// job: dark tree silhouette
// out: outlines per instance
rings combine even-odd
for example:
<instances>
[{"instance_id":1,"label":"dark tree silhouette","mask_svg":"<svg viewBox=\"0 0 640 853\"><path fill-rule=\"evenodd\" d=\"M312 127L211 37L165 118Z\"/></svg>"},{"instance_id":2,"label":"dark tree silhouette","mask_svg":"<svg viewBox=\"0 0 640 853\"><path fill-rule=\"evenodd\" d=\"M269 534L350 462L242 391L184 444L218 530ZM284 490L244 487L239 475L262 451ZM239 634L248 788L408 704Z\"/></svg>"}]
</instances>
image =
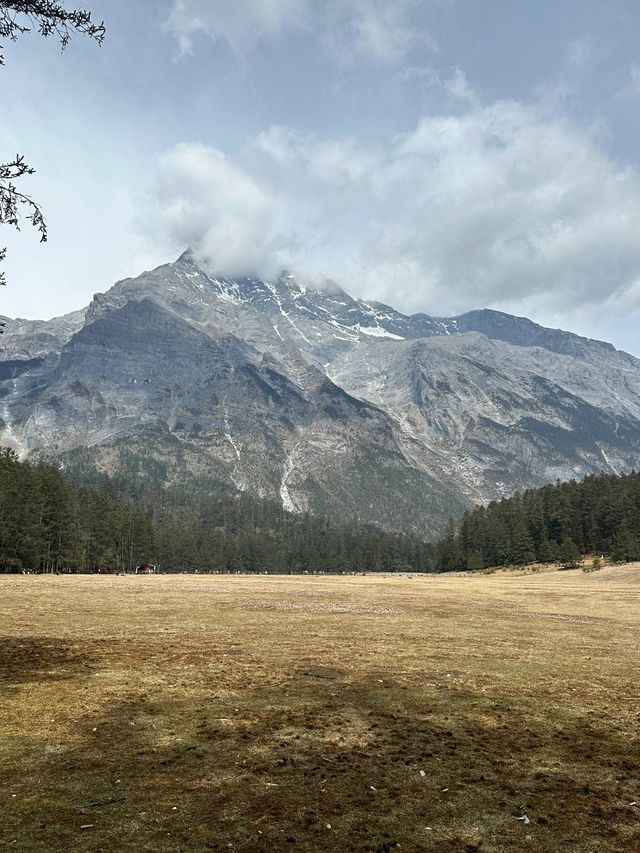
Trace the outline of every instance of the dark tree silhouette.
<instances>
[{"instance_id":1,"label":"dark tree silhouette","mask_svg":"<svg viewBox=\"0 0 640 853\"><path fill-rule=\"evenodd\" d=\"M79 451L64 469L64 478L58 465L21 461L13 451L0 448L0 573L30 569L44 572L63 571L125 570L150 561L160 564L163 570L266 571L288 572L337 571L426 571L432 568L432 549L417 536L389 533L351 519L332 519L323 515L296 515L283 511L280 503L225 491L211 492L220 485L196 478L183 486L170 486L159 467L152 476L137 454L130 453L127 464L112 479L92 468L88 451Z\"/></svg>"},{"instance_id":2,"label":"dark tree silhouette","mask_svg":"<svg viewBox=\"0 0 640 853\"><path fill-rule=\"evenodd\" d=\"M14 181L25 175L33 174L35 170L25 163L23 155L16 155L12 161L0 165L0 224L5 224L13 226L19 230L21 208L26 208L28 212L25 217L39 232L41 242L45 242L47 238L47 232L46 223L40 206L31 198L17 189ZM0 270L0 285L6 285L5 275ZM0 261L4 260L6 253L6 248L0 248Z\"/></svg>"},{"instance_id":3,"label":"dark tree silhouette","mask_svg":"<svg viewBox=\"0 0 640 853\"><path fill-rule=\"evenodd\" d=\"M615 562L640 560L640 472L620 475L604 474L586 476L581 482L572 481L552 484L469 510L459 522L450 522L445 534L436 547L436 569L442 571L526 564L535 561L546 563L560 561L563 566L574 567L580 563L582 555L610 555Z\"/></svg>"},{"instance_id":4,"label":"dark tree silhouette","mask_svg":"<svg viewBox=\"0 0 640 853\"><path fill-rule=\"evenodd\" d=\"M86 35L101 43L105 35L104 23L96 24L92 21L91 13L83 9L67 10L63 3L52 0L0 0L0 39L16 41L19 36L34 30L44 37L55 36L60 42L62 49L66 47L73 32ZM4 64L4 56L0 52L0 64Z\"/></svg>"},{"instance_id":5,"label":"dark tree silhouette","mask_svg":"<svg viewBox=\"0 0 640 853\"><path fill-rule=\"evenodd\" d=\"M91 13L83 9L66 9L62 3L51 0L0 0L0 40L16 41L19 36L34 30L44 37L52 36L58 39L63 51L74 32L85 35L101 43L105 34L104 23L97 24L92 21ZM0 223L12 226L19 230L21 217L29 221L38 231L42 243L47 239L46 223L40 206L29 196L19 190L14 182L25 176L33 174L35 170L26 163L22 155L18 154L11 160L0 164ZM0 248L0 262L6 257L6 248ZM3 48L0 43L0 65L4 64ZM0 272L0 285L6 284L4 273Z\"/></svg>"}]
</instances>

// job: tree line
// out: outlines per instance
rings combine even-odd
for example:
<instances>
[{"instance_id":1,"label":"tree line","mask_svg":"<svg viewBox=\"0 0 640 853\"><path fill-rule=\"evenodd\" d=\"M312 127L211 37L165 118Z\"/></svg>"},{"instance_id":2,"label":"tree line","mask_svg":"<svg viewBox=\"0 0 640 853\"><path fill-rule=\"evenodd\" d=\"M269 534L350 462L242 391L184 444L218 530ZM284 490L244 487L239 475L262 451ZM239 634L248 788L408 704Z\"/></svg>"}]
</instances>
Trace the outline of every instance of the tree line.
<instances>
[{"instance_id":1,"label":"tree line","mask_svg":"<svg viewBox=\"0 0 640 853\"><path fill-rule=\"evenodd\" d=\"M535 562L548 563L560 562L568 566L577 564L583 554L606 555L619 562L640 560L640 474L633 472L625 475L598 474L588 476L580 482L574 480L541 487L467 511L459 522L450 521L445 536L435 545L435 561L438 570L449 571L527 564Z\"/></svg>"},{"instance_id":2,"label":"tree line","mask_svg":"<svg viewBox=\"0 0 640 853\"><path fill-rule=\"evenodd\" d=\"M354 520L340 523L324 515L298 515L284 511L280 504L243 495L194 496L171 490L164 494L164 506L155 510L157 558L162 567L230 571L262 570L267 571L424 571L433 569L431 547L416 536L387 533Z\"/></svg>"},{"instance_id":3,"label":"tree line","mask_svg":"<svg viewBox=\"0 0 640 853\"><path fill-rule=\"evenodd\" d=\"M615 561L640 560L640 474L587 476L582 482L556 483L467 511L459 522L451 520L444 536L433 545L417 536L388 533L356 520L337 520L325 515L291 514L278 503L223 489L219 483L193 478L189 484L172 486L163 481L131 476L125 471L111 479L90 466L61 466L20 460L12 450L0 450L0 571L127 571L142 563L157 563L164 571L338 571L460 571L537 562L576 565L583 554L608 555Z\"/></svg>"},{"instance_id":4,"label":"tree line","mask_svg":"<svg viewBox=\"0 0 640 853\"><path fill-rule=\"evenodd\" d=\"M107 480L98 489L76 488L67 483L59 469L51 465L22 462L12 450L5 449L0 452L0 570L26 569L48 571L110 568L117 571L127 569L147 559L153 550L154 530L148 514L133 505L123 504Z\"/></svg>"},{"instance_id":5,"label":"tree line","mask_svg":"<svg viewBox=\"0 0 640 853\"><path fill-rule=\"evenodd\" d=\"M0 571L28 570L43 571L125 571L145 562L157 563L164 571L423 571L433 569L432 547L415 536L386 533L353 520L341 523L324 516L296 515L284 511L278 503L233 493L212 493L212 484L195 480L190 488L144 483L126 476L114 481L95 471L81 475L49 464L21 461L10 449L0 452Z\"/></svg>"}]
</instances>

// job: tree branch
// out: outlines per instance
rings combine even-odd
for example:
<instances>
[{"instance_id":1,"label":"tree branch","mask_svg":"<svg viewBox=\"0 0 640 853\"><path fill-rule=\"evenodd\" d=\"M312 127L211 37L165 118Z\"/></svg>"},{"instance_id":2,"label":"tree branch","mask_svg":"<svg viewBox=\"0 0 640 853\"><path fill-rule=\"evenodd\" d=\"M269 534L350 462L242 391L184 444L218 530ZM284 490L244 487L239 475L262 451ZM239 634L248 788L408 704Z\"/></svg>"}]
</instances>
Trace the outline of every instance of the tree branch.
<instances>
[{"instance_id":1,"label":"tree branch","mask_svg":"<svg viewBox=\"0 0 640 853\"><path fill-rule=\"evenodd\" d=\"M91 13L83 9L66 9L62 2L54 0L0 0L0 39L8 39L15 42L19 36L34 30L44 37L55 36L64 50L74 32L91 38L101 44L106 32L104 23L96 24L92 21ZM0 165L0 223L12 226L19 230L21 215L39 232L41 242L47 241L47 227L41 207L30 197L17 189L14 181L26 175L34 174L35 170L26 163L22 155L17 155L12 161ZM6 248L0 248L0 263L6 257ZM0 285L6 284L5 274L0 271ZM5 63L0 44L0 66Z\"/></svg>"},{"instance_id":2,"label":"tree branch","mask_svg":"<svg viewBox=\"0 0 640 853\"><path fill-rule=\"evenodd\" d=\"M63 4L54 0L0 0L0 38L15 42L19 36L34 30L44 37L54 36L59 40L63 51L69 42L73 32L88 36L99 43L103 41L106 31L103 21L99 24L94 23L89 12L83 9L67 10ZM0 51L0 65L4 63L4 57Z\"/></svg>"}]
</instances>

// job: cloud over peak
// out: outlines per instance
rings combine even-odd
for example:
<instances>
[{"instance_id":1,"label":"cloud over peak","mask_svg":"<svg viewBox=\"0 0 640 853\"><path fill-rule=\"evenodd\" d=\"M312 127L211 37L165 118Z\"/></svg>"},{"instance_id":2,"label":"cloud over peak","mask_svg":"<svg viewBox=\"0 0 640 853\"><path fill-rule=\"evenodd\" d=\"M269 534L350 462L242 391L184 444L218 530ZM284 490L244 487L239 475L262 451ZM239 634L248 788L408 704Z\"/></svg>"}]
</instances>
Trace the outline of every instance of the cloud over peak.
<instances>
[{"instance_id":1,"label":"cloud over peak","mask_svg":"<svg viewBox=\"0 0 640 853\"><path fill-rule=\"evenodd\" d=\"M640 217L640 175L632 168L621 168L599 149L594 139L564 119L550 116L541 108L506 100L484 105L472 100L457 115L427 115L409 132L375 147L352 138L335 139L303 134L284 126L272 126L256 136L232 160L213 148L185 142L163 155L155 195L156 215L176 245L194 244L224 273L253 272L266 275L284 266L314 277L331 277L359 294L393 302L405 310L447 314L489 305L523 313L566 316L584 305L625 304L629 309L640 307L640 249L636 228Z\"/></svg>"},{"instance_id":2,"label":"cloud over peak","mask_svg":"<svg viewBox=\"0 0 640 853\"><path fill-rule=\"evenodd\" d=\"M270 196L251 177L217 149L198 143L181 143L165 153L159 161L150 216L145 216L146 227L154 231L157 227L176 246L191 246L214 260L219 270L229 275L243 275L258 269L272 271L270 265L274 259Z\"/></svg>"}]
</instances>

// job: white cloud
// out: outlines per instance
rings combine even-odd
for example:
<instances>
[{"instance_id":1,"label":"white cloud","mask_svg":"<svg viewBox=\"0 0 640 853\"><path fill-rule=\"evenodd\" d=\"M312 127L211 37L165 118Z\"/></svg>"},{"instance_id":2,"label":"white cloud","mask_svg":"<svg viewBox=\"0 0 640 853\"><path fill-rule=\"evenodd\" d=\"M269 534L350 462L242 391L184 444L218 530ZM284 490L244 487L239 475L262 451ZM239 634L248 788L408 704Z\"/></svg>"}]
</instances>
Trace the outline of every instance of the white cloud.
<instances>
[{"instance_id":1,"label":"white cloud","mask_svg":"<svg viewBox=\"0 0 640 853\"><path fill-rule=\"evenodd\" d=\"M285 126L273 126L260 134L247 146L246 153L255 155L262 159L262 165L270 175L275 168L279 170L278 181L285 181L292 178L297 182L302 178L315 181L322 185L352 190L359 186L369 187L372 169L379 167L380 155L378 151L367 149L352 139L337 140L318 138L298 133Z\"/></svg>"},{"instance_id":2,"label":"white cloud","mask_svg":"<svg viewBox=\"0 0 640 853\"><path fill-rule=\"evenodd\" d=\"M583 131L534 107L508 101L482 106L472 101L461 115L425 116L413 131L391 141L387 148L365 146L353 139L333 140L300 134L285 127L272 127L254 138L232 163L212 148L182 145L165 156L160 166L158 205L176 242L195 242L228 272L231 266L264 273L285 265L314 277L331 276L351 291L390 302L402 308L446 314L486 305L535 315L568 315L579 306L624 305L626 310L640 309L640 243L636 237L640 212L640 177L635 170L619 168Z\"/></svg>"},{"instance_id":3,"label":"white cloud","mask_svg":"<svg viewBox=\"0 0 640 853\"><path fill-rule=\"evenodd\" d=\"M289 30L301 29L328 45L341 63L348 64L358 58L367 58L387 65L402 61L416 43L425 40L425 36L411 25L411 11L415 0L174 0L166 26L178 40L182 54L191 52L194 35L203 34L215 41L226 41L236 53L241 54L254 47L260 39L273 38Z\"/></svg>"},{"instance_id":4,"label":"white cloud","mask_svg":"<svg viewBox=\"0 0 640 853\"><path fill-rule=\"evenodd\" d=\"M242 275L258 269L272 271L272 264L277 262L277 249L274 245L272 206L267 193L217 149L199 144L180 143L161 157L153 196L151 216L145 212L145 227L150 232L168 236L174 247L191 246L205 256L218 272L227 275Z\"/></svg>"},{"instance_id":5,"label":"white cloud","mask_svg":"<svg viewBox=\"0 0 640 853\"><path fill-rule=\"evenodd\" d=\"M398 79L410 83L416 83L425 90L437 90L441 96L447 96L451 101L451 105L457 107L461 104L466 106L479 105L480 102L476 93L472 87L463 71L456 66L447 74L428 66L405 66L398 73Z\"/></svg>"},{"instance_id":6,"label":"white cloud","mask_svg":"<svg viewBox=\"0 0 640 853\"><path fill-rule=\"evenodd\" d=\"M191 51L193 36L200 33L205 34L214 40L227 41L235 51L240 52L254 45L259 38L276 36L284 30L298 26L306 20L311 7L311 0L174 0L167 24L168 28L178 39L182 53Z\"/></svg>"},{"instance_id":7,"label":"white cloud","mask_svg":"<svg viewBox=\"0 0 640 853\"><path fill-rule=\"evenodd\" d=\"M404 60L416 43L428 41L425 34L411 25L411 8L413 4L410 0L336 0L326 5L327 13L324 23L324 37L341 63L347 65L360 58L370 58L382 64L395 64Z\"/></svg>"},{"instance_id":8,"label":"white cloud","mask_svg":"<svg viewBox=\"0 0 640 853\"><path fill-rule=\"evenodd\" d=\"M464 308L472 298L476 304L510 303L524 305L542 302L560 307L603 299L613 290L627 286L640 270L640 251L633 230L640 211L640 179L635 171L618 169L583 133L569 125L510 101L473 109L462 115L426 118L395 146L389 168L379 178L380 198L403 199L401 231L378 227L385 263L390 256L419 263L431 300Z\"/></svg>"}]
</instances>

